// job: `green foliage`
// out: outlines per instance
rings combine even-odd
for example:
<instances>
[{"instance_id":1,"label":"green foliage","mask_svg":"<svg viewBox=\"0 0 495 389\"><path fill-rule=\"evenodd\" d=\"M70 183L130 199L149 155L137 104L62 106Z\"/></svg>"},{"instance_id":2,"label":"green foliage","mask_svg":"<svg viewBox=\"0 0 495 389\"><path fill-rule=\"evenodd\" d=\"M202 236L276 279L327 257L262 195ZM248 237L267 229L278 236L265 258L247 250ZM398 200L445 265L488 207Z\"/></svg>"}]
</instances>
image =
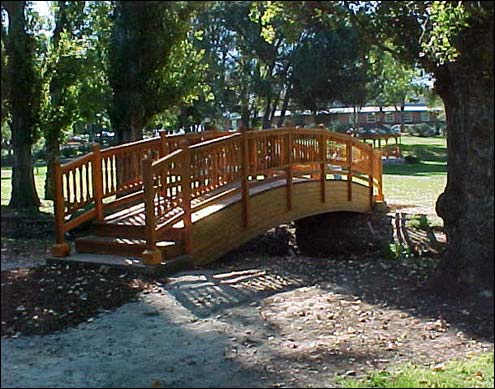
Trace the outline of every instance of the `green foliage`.
<instances>
[{"instance_id":1,"label":"green foliage","mask_svg":"<svg viewBox=\"0 0 495 389\"><path fill-rule=\"evenodd\" d=\"M420 367L410 363L399 368L393 371L384 371L373 373L364 379L346 379L340 380L339 385L346 388L489 388L493 387L494 373L493 362L494 364L494 353L481 354L474 358L463 361L452 361L448 363L434 366L430 368Z\"/></svg>"},{"instance_id":2,"label":"green foliage","mask_svg":"<svg viewBox=\"0 0 495 389\"><path fill-rule=\"evenodd\" d=\"M412 220L411 219L410 224L416 228L427 230L429 227L428 217L427 216L422 214L423 215L418 215L414 216Z\"/></svg>"},{"instance_id":3,"label":"green foliage","mask_svg":"<svg viewBox=\"0 0 495 389\"><path fill-rule=\"evenodd\" d=\"M389 253L387 257L390 259L403 259L412 257L414 255L408 245L399 242L395 242L388 245L390 246Z\"/></svg>"},{"instance_id":4,"label":"green foliage","mask_svg":"<svg viewBox=\"0 0 495 389\"><path fill-rule=\"evenodd\" d=\"M376 48L372 48L368 54L369 70L369 84L367 87L371 100L377 104L383 106L393 106L400 107L409 102L417 95L424 93L425 87L416 83L416 81L420 74L419 69L410 65L406 65L397 60L390 52ZM393 49L390 44L386 45L388 48Z\"/></svg>"},{"instance_id":5,"label":"green foliage","mask_svg":"<svg viewBox=\"0 0 495 389\"><path fill-rule=\"evenodd\" d=\"M439 1L431 1L427 8L429 19L427 23L427 30L430 34L425 34L426 38L421 41L421 49L420 56L426 56L439 65L454 61L459 55L458 49L455 46L455 41L458 33L468 26L467 17L468 14L465 7L461 2Z\"/></svg>"},{"instance_id":6,"label":"green foliage","mask_svg":"<svg viewBox=\"0 0 495 389\"><path fill-rule=\"evenodd\" d=\"M55 28L51 41L49 42L45 64L45 70L43 74L44 82L44 98L41 122L45 138L54 139L59 142L75 120L78 112L78 84L81 80L82 66L84 60L81 33L74 33L81 31L84 21L83 12L84 2L69 2L59 1L54 4Z\"/></svg>"},{"instance_id":7,"label":"green foliage","mask_svg":"<svg viewBox=\"0 0 495 389\"><path fill-rule=\"evenodd\" d=\"M185 80L180 76L188 74L181 66L189 65L187 56L190 46L180 46L185 40L190 24L190 17L197 5L190 2L129 1L116 3L110 50L109 82L113 91L112 107L110 114L113 127L122 141L126 137L135 138L140 137L139 132L152 120L153 116L164 111L171 106L177 105L184 96L188 96L191 92L184 89L179 83ZM189 86L195 83L190 81Z\"/></svg>"},{"instance_id":8,"label":"green foliage","mask_svg":"<svg viewBox=\"0 0 495 389\"><path fill-rule=\"evenodd\" d=\"M302 108L315 110L326 107L331 103L338 101L345 104L364 105L366 93L364 89L366 82L366 73L363 65L356 32L344 24L335 28L314 32L304 39L294 56L293 63L294 97Z\"/></svg>"}]
</instances>

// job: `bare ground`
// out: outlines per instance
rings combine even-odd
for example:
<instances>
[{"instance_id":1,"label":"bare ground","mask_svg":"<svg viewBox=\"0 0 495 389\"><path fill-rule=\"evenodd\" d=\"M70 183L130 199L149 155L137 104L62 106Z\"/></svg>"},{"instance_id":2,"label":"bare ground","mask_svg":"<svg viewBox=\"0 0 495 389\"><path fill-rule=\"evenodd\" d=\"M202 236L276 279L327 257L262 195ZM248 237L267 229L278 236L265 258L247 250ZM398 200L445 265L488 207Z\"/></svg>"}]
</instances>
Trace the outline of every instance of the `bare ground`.
<instances>
[{"instance_id":1,"label":"bare ground","mask_svg":"<svg viewBox=\"0 0 495 389\"><path fill-rule=\"evenodd\" d=\"M183 387L333 387L338 376L359 376L373 369L390 369L404 361L431 366L493 349L493 299L474 301L448 301L416 292L431 267L431 261L419 260L415 263L372 259L341 261L293 256L230 260L205 269L180 274L161 285L154 285L141 293L137 301L103 313L96 313L73 329L42 336L20 336L15 339L2 339L2 387Z\"/></svg>"},{"instance_id":2,"label":"bare ground","mask_svg":"<svg viewBox=\"0 0 495 389\"><path fill-rule=\"evenodd\" d=\"M389 370L405 361L436 368L449 360L466 358L484 351L493 351L493 297L459 300L448 300L422 292L421 286L436 264L437 259L423 256L397 260L372 257L348 259L310 258L292 254L267 256L245 253L241 250L208 267L178 274L166 280L142 280L103 269L90 271L44 267L27 270L2 271L2 387L334 387L338 378L344 376L360 376L370 371ZM2 238L2 268L16 266L18 256ZM27 245L18 250L29 264L40 264L40 253L26 254L31 246ZM107 292L116 288L130 291L114 297ZM78 282L77 293L69 299L66 292ZM22 304L24 310L17 311L21 299L31 295ZM54 321L49 309L56 311L59 317ZM72 308L77 299L81 300L78 310ZM17 289L13 293L13 280L17 279ZM44 325L43 317L53 326ZM5 300L3 291L10 292Z\"/></svg>"}]
</instances>

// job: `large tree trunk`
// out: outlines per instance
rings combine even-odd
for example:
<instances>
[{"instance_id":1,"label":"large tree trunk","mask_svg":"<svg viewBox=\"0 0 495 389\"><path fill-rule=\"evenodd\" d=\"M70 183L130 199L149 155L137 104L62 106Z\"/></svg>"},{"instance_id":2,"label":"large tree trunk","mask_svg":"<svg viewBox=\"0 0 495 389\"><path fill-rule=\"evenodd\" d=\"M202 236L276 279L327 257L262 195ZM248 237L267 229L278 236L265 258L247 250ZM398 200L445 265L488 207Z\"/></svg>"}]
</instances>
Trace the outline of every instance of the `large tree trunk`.
<instances>
[{"instance_id":1,"label":"large tree trunk","mask_svg":"<svg viewBox=\"0 0 495 389\"><path fill-rule=\"evenodd\" d=\"M282 127L284 123L287 109L289 104L291 92L291 86L289 85L286 90L283 101L279 119L277 125L277 127Z\"/></svg>"},{"instance_id":2,"label":"large tree trunk","mask_svg":"<svg viewBox=\"0 0 495 389\"><path fill-rule=\"evenodd\" d=\"M494 282L494 117L493 17L491 17L483 23L478 21L463 35L460 44L460 56L457 62L439 69L435 74L437 79L435 87L445 104L448 133L448 176L447 185L444 192L437 201L437 212L443 219L448 239L445 254L430 285L451 294L464 293L468 290L479 292L485 290L493 292Z\"/></svg>"},{"instance_id":3,"label":"large tree trunk","mask_svg":"<svg viewBox=\"0 0 495 389\"><path fill-rule=\"evenodd\" d=\"M26 129L23 125L22 118L16 119L15 111L13 108L13 116L12 137L14 153L14 157L12 171L12 187L11 198L9 203L9 207L17 209L28 209L37 211L40 205L40 201L36 190L34 178L31 145L31 141L24 136Z\"/></svg>"},{"instance_id":4,"label":"large tree trunk","mask_svg":"<svg viewBox=\"0 0 495 389\"><path fill-rule=\"evenodd\" d=\"M54 196L53 183L54 183L53 176L54 170L53 172L54 163L59 159L60 155L60 143L57 136L52 136L46 138L46 155L47 169L47 173L45 181L45 199L49 200L53 200Z\"/></svg>"},{"instance_id":5,"label":"large tree trunk","mask_svg":"<svg viewBox=\"0 0 495 389\"><path fill-rule=\"evenodd\" d=\"M110 117L113 130L115 130L119 144L142 139L142 131L149 117L143 99L152 98L148 96L143 96L143 79L149 75L143 74L143 55L140 49L143 44L140 39L140 26L136 26L137 21L135 16L146 3L129 0L128 2L116 2L114 23L112 33L110 84L113 90L112 105Z\"/></svg>"},{"instance_id":6,"label":"large tree trunk","mask_svg":"<svg viewBox=\"0 0 495 389\"><path fill-rule=\"evenodd\" d=\"M8 74L11 80L15 80L15 87L11 88L9 98L11 106L12 122L11 120L12 143L14 152L11 199L8 207L20 209L38 210L40 203L35 186L31 146L34 138L33 133L37 118L39 100L36 75L33 63L33 53L34 43L26 31L25 6L26 1L10 1L2 3L9 15L9 28L6 49L9 57Z\"/></svg>"},{"instance_id":7,"label":"large tree trunk","mask_svg":"<svg viewBox=\"0 0 495 389\"><path fill-rule=\"evenodd\" d=\"M246 89L242 91L241 102L241 127L249 128L251 123L250 122L249 98L247 88L244 88Z\"/></svg>"},{"instance_id":8,"label":"large tree trunk","mask_svg":"<svg viewBox=\"0 0 495 389\"><path fill-rule=\"evenodd\" d=\"M270 128L270 122L271 104L272 100L271 96L268 96L266 101L263 118L262 123L262 127L263 129L267 129Z\"/></svg>"},{"instance_id":9,"label":"large tree trunk","mask_svg":"<svg viewBox=\"0 0 495 389\"><path fill-rule=\"evenodd\" d=\"M273 103L272 108L270 113L269 122L269 127L270 129L273 125L273 122L280 97L280 92L279 92Z\"/></svg>"}]
</instances>

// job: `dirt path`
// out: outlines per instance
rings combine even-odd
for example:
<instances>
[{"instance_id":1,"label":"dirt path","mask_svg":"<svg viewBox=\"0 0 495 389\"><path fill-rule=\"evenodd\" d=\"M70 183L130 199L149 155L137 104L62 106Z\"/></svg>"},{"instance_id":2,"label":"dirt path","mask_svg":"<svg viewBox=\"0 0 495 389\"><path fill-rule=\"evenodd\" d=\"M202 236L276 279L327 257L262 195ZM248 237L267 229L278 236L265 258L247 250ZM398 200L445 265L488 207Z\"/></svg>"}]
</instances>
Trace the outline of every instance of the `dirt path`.
<instances>
[{"instance_id":1,"label":"dirt path","mask_svg":"<svg viewBox=\"0 0 495 389\"><path fill-rule=\"evenodd\" d=\"M427 260L405 265L397 261L376 260L339 261L298 257L241 259L216 264L208 269L187 272L170 279L168 283L152 292L143 294L138 302L128 304L64 332L42 336L29 336L2 340L2 387L330 387L339 376L358 376L372 369L389 369L404 361L432 365L493 349L493 299L479 302L446 301L414 292L431 267Z\"/></svg>"}]
</instances>

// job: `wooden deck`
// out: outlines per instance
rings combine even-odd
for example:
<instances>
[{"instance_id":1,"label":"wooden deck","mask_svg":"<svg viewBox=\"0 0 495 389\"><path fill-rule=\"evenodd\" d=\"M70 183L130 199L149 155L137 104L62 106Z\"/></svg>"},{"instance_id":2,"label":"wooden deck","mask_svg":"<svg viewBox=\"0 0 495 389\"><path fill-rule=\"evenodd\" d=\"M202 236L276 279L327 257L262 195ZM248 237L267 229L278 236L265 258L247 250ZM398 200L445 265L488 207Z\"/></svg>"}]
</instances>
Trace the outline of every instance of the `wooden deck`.
<instances>
[{"instance_id":1,"label":"wooden deck","mask_svg":"<svg viewBox=\"0 0 495 389\"><path fill-rule=\"evenodd\" d=\"M96 149L93 153L65 166L58 166L56 179L60 186L56 203L57 240L52 249L54 256L68 256L68 246L63 240L63 234L81 223L92 220L92 234L76 240L76 251L80 253L110 254L141 258L145 264L159 264L184 255L190 256L194 264L202 264L212 261L246 241L281 223L320 213L339 211L368 212L376 201L383 201L381 186L381 155L370 147L350 137L318 129L281 129L217 134L209 139L196 138L196 144L186 137L173 143L166 136L135 144L139 158L143 149L149 148L140 164L132 155L133 145L114 149L114 154Z\"/></svg>"}]
</instances>

